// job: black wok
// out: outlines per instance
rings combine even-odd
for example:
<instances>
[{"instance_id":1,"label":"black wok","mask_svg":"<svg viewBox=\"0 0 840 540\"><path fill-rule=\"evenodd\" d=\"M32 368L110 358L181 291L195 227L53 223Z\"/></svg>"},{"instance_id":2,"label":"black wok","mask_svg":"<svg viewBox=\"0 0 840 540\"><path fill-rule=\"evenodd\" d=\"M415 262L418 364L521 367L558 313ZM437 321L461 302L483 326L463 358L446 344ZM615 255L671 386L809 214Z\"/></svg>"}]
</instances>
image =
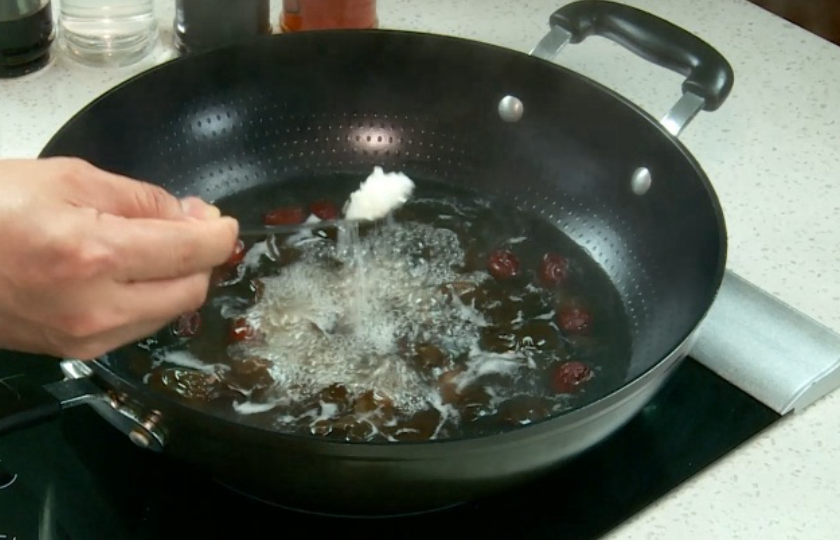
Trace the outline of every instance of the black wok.
<instances>
[{"instance_id":1,"label":"black wok","mask_svg":"<svg viewBox=\"0 0 840 540\"><path fill-rule=\"evenodd\" d=\"M377 165L491 194L549 219L590 254L609 276L620 296L630 322L632 350L621 384L579 407L497 436L415 443L357 444L281 434L208 415L158 394L125 373L126 356L121 350L92 362L65 361L67 380L42 390L9 380L1 402L0 430L51 417L70 404L90 403L140 446L164 452L241 491L290 506L333 513L366 514L412 512L463 502L527 481L603 440L639 412L686 355L721 283L727 246L724 220L716 195L701 167L675 136L699 110L715 111L726 99L735 78L728 63L707 44L662 20L623 5L586 1L569 4L551 16L551 31L531 55L461 39L398 31L328 31L275 36L170 62L131 79L93 102L63 127L46 146L41 156L80 156L105 169L156 182L178 195L195 194L223 204L226 196L257 185L335 172L365 175ZM681 101L661 123L612 91L547 60L567 39L576 44L591 35L601 35L686 76Z\"/></svg>"}]
</instances>

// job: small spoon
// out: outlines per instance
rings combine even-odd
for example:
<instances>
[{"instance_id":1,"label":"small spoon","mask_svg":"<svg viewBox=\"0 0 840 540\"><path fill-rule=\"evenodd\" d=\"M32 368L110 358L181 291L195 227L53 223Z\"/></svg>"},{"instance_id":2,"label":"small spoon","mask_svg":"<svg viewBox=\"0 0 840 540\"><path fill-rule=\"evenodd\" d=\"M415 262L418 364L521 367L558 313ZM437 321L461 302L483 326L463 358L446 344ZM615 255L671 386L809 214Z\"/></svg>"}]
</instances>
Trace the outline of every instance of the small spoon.
<instances>
[{"instance_id":1,"label":"small spoon","mask_svg":"<svg viewBox=\"0 0 840 540\"><path fill-rule=\"evenodd\" d=\"M332 220L323 220L290 225L267 225L259 227L250 227L239 230L239 237L256 237L265 236L273 234L293 234L305 230L318 230L333 227L341 227L342 225L352 223L351 220L336 219Z\"/></svg>"}]
</instances>

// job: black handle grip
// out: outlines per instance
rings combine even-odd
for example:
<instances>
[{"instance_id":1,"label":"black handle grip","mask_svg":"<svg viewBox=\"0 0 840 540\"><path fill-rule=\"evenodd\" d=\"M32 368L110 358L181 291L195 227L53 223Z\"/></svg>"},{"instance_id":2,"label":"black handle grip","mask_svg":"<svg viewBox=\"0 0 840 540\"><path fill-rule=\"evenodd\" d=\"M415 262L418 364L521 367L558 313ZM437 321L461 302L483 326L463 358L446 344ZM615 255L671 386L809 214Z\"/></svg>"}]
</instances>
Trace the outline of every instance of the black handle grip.
<instances>
[{"instance_id":1,"label":"black handle grip","mask_svg":"<svg viewBox=\"0 0 840 540\"><path fill-rule=\"evenodd\" d=\"M23 428L58 417L61 411L61 404L56 398L41 386L27 381L23 375L0 378L0 434Z\"/></svg>"},{"instance_id":2,"label":"black handle grip","mask_svg":"<svg viewBox=\"0 0 840 540\"><path fill-rule=\"evenodd\" d=\"M713 111L720 107L729 95L734 83L734 72L728 61L713 47L687 31L651 14L626 5L600 0L580 0L566 5L555 12L550 19L550 24L572 33L571 43L579 43L593 34L612 40L641 57L685 76L682 91L696 94L705 100L704 110Z\"/></svg>"}]
</instances>

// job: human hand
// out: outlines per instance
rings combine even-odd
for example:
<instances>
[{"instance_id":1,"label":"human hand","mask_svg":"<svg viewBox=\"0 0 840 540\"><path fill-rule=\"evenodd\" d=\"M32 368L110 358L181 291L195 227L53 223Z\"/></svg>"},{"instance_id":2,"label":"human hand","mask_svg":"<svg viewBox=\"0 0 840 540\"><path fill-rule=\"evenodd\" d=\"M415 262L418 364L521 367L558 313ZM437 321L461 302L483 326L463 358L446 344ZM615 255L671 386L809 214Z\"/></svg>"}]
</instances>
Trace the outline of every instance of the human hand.
<instances>
[{"instance_id":1,"label":"human hand","mask_svg":"<svg viewBox=\"0 0 840 540\"><path fill-rule=\"evenodd\" d=\"M200 307L206 299L212 268L225 262L231 254L238 236L238 223L230 217L220 217L218 209L195 198L177 199L161 188L106 172L76 158L52 158L33 160L0 160L0 348L88 360L121 346L152 334L179 315Z\"/></svg>"}]
</instances>

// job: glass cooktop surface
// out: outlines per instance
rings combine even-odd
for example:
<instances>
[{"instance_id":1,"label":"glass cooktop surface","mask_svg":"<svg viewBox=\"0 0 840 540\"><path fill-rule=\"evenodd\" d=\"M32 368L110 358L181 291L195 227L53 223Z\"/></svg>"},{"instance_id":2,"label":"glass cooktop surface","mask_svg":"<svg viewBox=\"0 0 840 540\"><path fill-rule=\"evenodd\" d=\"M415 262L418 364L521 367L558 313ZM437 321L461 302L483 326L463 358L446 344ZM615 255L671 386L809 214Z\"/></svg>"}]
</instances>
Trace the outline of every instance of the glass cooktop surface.
<instances>
[{"instance_id":1,"label":"glass cooktop surface","mask_svg":"<svg viewBox=\"0 0 840 540\"><path fill-rule=\"evenodd\" d=\"M572 538L583 540L599 538L781 417L692 359L685 360L658 395L630 423L601 444L530 485L452 509L408 518L344 519L307 515L270 506L232 491L162 455L139 449L86 406L67 410L57 421L0 436L0 540L156 540L192 538L259 538L297 526L353 535L417 533L492 539ZM55 360L4 353L0 357L0 378L22 372L44 384L62 377Z\"/></svg>"}]
</instances>

